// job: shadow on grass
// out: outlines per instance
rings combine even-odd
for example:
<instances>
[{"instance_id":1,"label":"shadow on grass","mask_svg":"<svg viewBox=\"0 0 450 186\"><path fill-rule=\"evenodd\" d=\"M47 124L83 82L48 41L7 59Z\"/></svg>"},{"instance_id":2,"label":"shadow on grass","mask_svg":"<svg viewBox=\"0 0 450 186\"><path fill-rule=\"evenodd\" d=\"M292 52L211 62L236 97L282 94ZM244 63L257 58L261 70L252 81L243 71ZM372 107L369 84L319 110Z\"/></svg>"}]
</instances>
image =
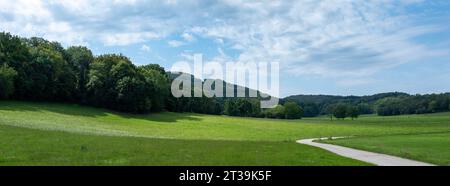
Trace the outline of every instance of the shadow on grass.
<instances>
[{"instance_id":1,"label":"shadow on grass","mask_svg":"<svg viewBox=\"0 0 450 186\"><path fill-rule=\"evenodd\" d=\"M122 118L127 119L135 119L146 120L156 122L176 122L180 120L197 121L203 120L197 115L192 113L177 113L165 112L161 113L141 114L137 114L123 113L106 109L87 106L75 104L66 103L36 102L12 101L0 101L0 111L5 110L3 111L24 112L26 111L31 112L49 112L72 116L89 117L100 117L113 116Z\"/></svg>"},{"instance_id":2,"label":"shadow on grass","mask_svg":"<svg viewBox=\"0 0 450 186\"><path fill-rule=\"evenodd\" d=\"M161 122L174 123L180 120L189 121L200 121L203 119L197 115L193 113L179 113L167 112L163 112L161 113L141 114L118 113L114 113L118 116L122 118L129 119L137 119L150 121L155 122Z\"/></svg>"},{"instance_id":3,"label":"shadow on grass","mask_svg":"<svg viewBox=\"0 0 450 186\"><path fill-rule=\"evenodd\" d=\"M46 102L34 102L12 101L0 101L0 110L19 112L25 112L23 111L34 112L42 112L46 111L60 114L76 116L91 117L107 116L107 112L105 109L101 109L92 107L81 106L81 105L67 103L67 104L60 103Z\"/></svg>"}]
</instances>

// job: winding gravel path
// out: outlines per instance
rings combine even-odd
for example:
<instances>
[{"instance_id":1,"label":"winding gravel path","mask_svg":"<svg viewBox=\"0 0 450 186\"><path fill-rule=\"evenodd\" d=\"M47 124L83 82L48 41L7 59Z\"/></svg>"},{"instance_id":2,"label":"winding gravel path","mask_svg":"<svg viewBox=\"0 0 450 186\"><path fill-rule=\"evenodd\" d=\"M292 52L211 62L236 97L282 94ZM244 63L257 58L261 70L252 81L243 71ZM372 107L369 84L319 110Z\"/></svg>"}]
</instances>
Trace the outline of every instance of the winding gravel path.
<instances>
[{"instance_id":1,"label":"winding gravel path","mask_svg":"<svg viewBox=\"0 0 450 186\"><path fill-rule=\"evenodd\" d=\"M327 144L314 142L314 140L320 140L318 139L304 139L302 140L298 140L297 143L308 145L321 148L339 155L350 158L370 163L380 166L435 166L432 164L407 159L389 155L371 152L360 150L344 147L336 145ZM333 139L343 138L341 137L335 137ZM329 139L327 138L320 138L323 139Z\"/></svg>"}]
</instances>

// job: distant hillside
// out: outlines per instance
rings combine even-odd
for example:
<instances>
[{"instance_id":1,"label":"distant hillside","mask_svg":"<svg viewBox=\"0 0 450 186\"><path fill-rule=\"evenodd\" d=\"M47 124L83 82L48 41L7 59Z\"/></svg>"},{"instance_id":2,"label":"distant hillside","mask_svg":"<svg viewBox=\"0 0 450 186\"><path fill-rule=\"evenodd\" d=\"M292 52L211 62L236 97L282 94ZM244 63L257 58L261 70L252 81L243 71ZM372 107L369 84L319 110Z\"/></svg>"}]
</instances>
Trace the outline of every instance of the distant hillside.
<instances>
[{"instance_id":1,"label":"distant hillside","mask_svg":"<svg viewBox=\"0 0 450 186\"><path fill-rule=\"evenodd\" d=\"M216 90L216 82L214 81L210 84L206 85L206 80L199 79L190 74L186 74L179 72L167 72L171 82L176 79L183 82L177 82L180 86L185 82L190 82L191 88L190 97L185 97L177 95L182 97L177 98L173 96L169 96L167 110L175 112L189 112L211 114L222 114L234 116L253 117L263 117L261 106L261 100L269 99L271 98L263 98L265 94L253 89L233 84L228 83L222 80L218 81L223 85L219 85L218 90L222 90L223 95L216 95L211 92L205 92L202 90L195 89L195 83L206 86L211 86L212 90ZM234 88L234 96L230 97L226 97L226 88ZM242 95L237 95L238 89L246 92ZM197 93L203 93L203 95Z\"/></svg>"},{"instance_id":2,"label":"distant hillside","mask_svg":"<svg viewBox=\"0 0 450 186\"><path fill-rule=\"evenodd\" d=\"M322 95L295 95L284 98L281 102L284 103L290 101L296 102L304 108L305 112L304 116L311 117L328 113L327 108L337 104L346 104L358 107L359 112L362 114L371 114L376 113L380 115L389 115L412 114L418 114L448 111L450 106L450 93L438 94L412 95L400 92L389 92L366 96L344 96Z\"/></svg>"},{"instance_id":3,"label":"distant hillside","mask_svg":"<svg viewBox=\"0 0 450 186\"><path fill-rule=\"evenodd\" d=\"M241 88L245 90L245 98L255 98L251 96L250 95L255 93L255 91L257 96L256 98L261 99L261 95L262 95L266 94L259 91L246 87L234 84L232 84L222 80L219 80L223 82L223 93L224 99L234 99L232 98L226 98L226 88L229 87L234 87L234 95L237 95L237 91ZM202 80L195 77L193 76L195 75L187 74L190 76L191 80L191 86L193 91L194 87L194 82L200 82L204 83L204 82L209 79ZM178 77L183 73L180 72L168 72L169 79L172 80L173 80ZM215 88L215 84L213 84L212 86L213 90ZM219 100L222 100L220 97Z\"/></svg>"},{"instance_id":4,"label":"distant hillside","mask_svg":"<svg viewBox=\"0 0 450 186\"><path fill-rule=\"evenodd\" d=\"M367 96L345 96L323 95L297 95L289 96L283 99L283 100L288 101L294 101L300 103L306 103L325 104L340 103L338 102L349 103L357 103L366 102L364 103L372 102L388 97L392 97L409 96L409 94L400 92L391 92L387 93L383 93Z\"/></svg>"},{"instance_id":5,"label":"distant hillside","mask_svg":"<svg viewBox=\"0 0 450 186\"><path fill-rule=\"evenodd\" d=\"M360 114L375 114L387 116L390 115L413 114L419 114L449 111L450 109L450 93L438 94L412 95L401 92L390 92L386 93L363 96L346 96L324 95L295 95L280 99L280 104L284 105L287 102L294 102L301 106L304 112L303 116L308 117L313 117L321 115L330 114L336 105L344 104L350 108L356 108ZM237 89L241 88L245 89L245 97L249 100L262 100L261 95L262 93L256 90L228 83L223 80L223 85L224 97L227 87L234 87L235 95L237 95ZM226 100L237 100L236 98L218 97L211 99L214 99L222 110L223 110ZM205 82L189 74L191 80L192 88L194 88L194 82ZM180 73L169 72L169 76L172 80L182 74ZM249 92L256 92L258 96L256 98L249 96ZM215 87L214 83L211 87Z\"/></svg>"}]
</instances>

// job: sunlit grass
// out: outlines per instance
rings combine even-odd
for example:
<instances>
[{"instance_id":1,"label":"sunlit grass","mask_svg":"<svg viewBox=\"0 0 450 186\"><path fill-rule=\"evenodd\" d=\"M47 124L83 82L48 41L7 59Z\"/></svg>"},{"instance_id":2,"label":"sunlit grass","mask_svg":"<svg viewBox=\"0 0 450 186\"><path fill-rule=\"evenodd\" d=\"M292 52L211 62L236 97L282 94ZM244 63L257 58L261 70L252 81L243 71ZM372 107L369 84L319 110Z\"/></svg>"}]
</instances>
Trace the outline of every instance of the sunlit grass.
<instances>
[{"instance_id":1,"label":"sunlit grass","mask_svg":"<svg viewBox=\"0 0 450 186\"><path fill-rule=\"evenodd\" d=\"M161 113L145 115L135 115L112 112L107 110L75 105L50 103L0 102L0 124L5 125L47 130L65 131L75 133L120 136L128 136L171 139L196 139L219 140L258 141L293 141L304 138L335 136L368 136L394 134L438 132L450 131L450 114L402 116L389 117L365 116L353 121L349 119L343 121L331 120L324 118L309 118L301 120L281 120L216 116L185 113Z\"/></svg>"},{"instance_id":2,"label":"sunlit grass","mask_svg":"<svg viewBox=\"0 0 450 186\"><path fill-rule=\"evenodd\" d=\"M397 135L370 137L364 137L348 139L342 139L327 141L325 142L329 143L376 152L394 155L428 162L436 164L450 166L450 133L436 133L434 134L419 134Z\"/></svg>"},{"instance_id":3,"label":"sunlit grass","mask_svg":"<svg viewBox=\"0 0 450 186\"><path fill-rule=\"evenodd\" d=\"M348 140L352 146L363 149L370 147L372 136L387 136L403 134L420 134L450 132L450 113L381 117L373 115L362 116L356 120L331 120L327 117L307 118L300 120L283 120L204 115L187 113L172 113L168 112L144 115L124 114L102 109L71 104L0 101L0 164L14 165L18 164L73 165L361 165L362 162L346 159L326 151L294 143L297 139L337 136L353 136L358 138ZM450 159L445 141L450 136L442 136L445 145L428 140L423 141L422 146L433 145L433 152L429 154L426 148L414 150L413 139L406 138L398 143L384 143L385 148L374 150L420 160L446 164ZM396 153L394 145L404 145L402 153ZM426 154L431 158L422 158Z\"/></svg>"}]
</instances>

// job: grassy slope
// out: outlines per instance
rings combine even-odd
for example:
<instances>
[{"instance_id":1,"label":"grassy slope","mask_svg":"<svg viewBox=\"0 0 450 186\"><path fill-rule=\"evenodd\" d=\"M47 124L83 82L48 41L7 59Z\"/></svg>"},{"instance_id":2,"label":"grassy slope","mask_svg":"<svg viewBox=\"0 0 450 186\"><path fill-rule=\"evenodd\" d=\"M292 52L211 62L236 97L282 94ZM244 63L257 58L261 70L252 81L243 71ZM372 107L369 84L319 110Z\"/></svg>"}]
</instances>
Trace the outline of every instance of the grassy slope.
<instances>
[{"instance_id":1,"label":"grassy slope","mask_svg":"<svg viewBox=\"0 0 450 186\"><path fill-rule=\"evenodd\" d=\"M157 138L176 139L234 140L243 141L293 141L304 138L335 136L358 136L414 133L437 132L450 131L450 114L440 115L403 116L399 117L379 117L375 116L363 117L354 121L349 120L341 121L330 121L326 118L318 118L288 121L284 120L277 120L233 117L192 114L165 113L146 115L134 115L114 113L106 110L74 105L15 102L0 102L0 123L6 125L48 130L64 131L76 133Z\"/></svg>"},{"instance_id":2,"label":"grassy slope","mask_svg":"<svg viewBox=\"0 0 450 186\"><path fill-rule=\"evenodd\" d=\"M165 113L148 115L133 115L116 113L101 109L80 106L51 103L46 104L42 103L12 102L0 101L0 122L3 132L0 138L6 138L11 137L9 130L20 130L16 127L47 130L38 133L46 133L38 137L31 135L38 130L33 130L27 138L31 142L19 141L25 137L9 139L18 139L15 149L23 144L33 146L34 141L44 140L35 144L43 144L40 149L21 153L24 157L28 153L40 153L49 149L57 156L75 154L73 158L64 162L76 161L78 157L85 157L86 163L79 164L106 164L100 162L115 158L101 157L111 153L125 159L110 162L127 162L114 164L152 164L162 165L166 164L177 165L205 164L222 165L243 165L247 162L252 165L300 165L323 164L327 165L344 163L351 164L360 164L356 161L344 160L335 161L337 156L320 150L293 143L297 139L318 137L337 136L371 136L450 131L450 114L388 117L366 116L354 121L331 121L326 118L315 118L293 121L227 117L192 114ZM99 150L94 154L82 156L72 151L78 149L82 144L96 145ZM186 163L181 156L177 155L177 148L190 147L185 149L185 154L194 158L191 163ZM40 155L34 155L17 161L26 164L45 160L34 159ZM47 144L45 140L62 141L65 142L57 146ZM109 146L122 143L126 150L118 150ZM65 145L75 149L57 152L59 147ZM108 146L101 139L109 140L114 139L112 144ZM297 155L302 152L311 152L310 155ZM122 136L147 137L145 138L126 138ZM204 155L204 149L213 149L208 151L209 155ZM57 161L49 156L48 163ZM119 136L123 137L92 136L98 135ZM255 155L257 151L267 155ZM7 164L14 160L6 160L3 164ZM79 141L91 139L90 143ZM131 142L138 139L145 142ZM94 163L93 157L100 157ZM143 156L140 161L136 160L139 156ZM442 151L445 147L437 146ZM115 149L120 152L112 151L107 149ZM154 156L147 158L152 152ZM450 159L448 156L439 158ZM299 153L293 155L293 150ZM63 131L71 134L56 132ZM227 160L224 156L231 156ZM58 137L47 138L53 135ZM2 142L8 139L0 139ZM2 144L1 148L7 148Z\"/></svg>"},{"instance_id":3,"label":"grassy slope","mask_svg":"<svg viewBox=\"0 0 450 186\"><path fill-rule=\"evenodd\" d=\"M437 133L435 134L426 134L404 135L381 136L375 137L364 137L348 139L326 140L325 142L354 148L394 155L408 158L415 159L440 165L445 165L450 166L450 133Z\"/></svg>"},{"instance_id":4,"label":"grassy slope","mask_svg":"<svg viewBox=\"0 0 450 186\"><path fill-rule=\"evenodd\" d=\"M238 166L253 165L369 165L358 161L338 156L317 148L285 142L270 142L191 140L178 140L139 138L133 137L118 137L74 134L63 132L28 129L0 125L0 165L234 165Z\"/></svg>"}]
</instances>

